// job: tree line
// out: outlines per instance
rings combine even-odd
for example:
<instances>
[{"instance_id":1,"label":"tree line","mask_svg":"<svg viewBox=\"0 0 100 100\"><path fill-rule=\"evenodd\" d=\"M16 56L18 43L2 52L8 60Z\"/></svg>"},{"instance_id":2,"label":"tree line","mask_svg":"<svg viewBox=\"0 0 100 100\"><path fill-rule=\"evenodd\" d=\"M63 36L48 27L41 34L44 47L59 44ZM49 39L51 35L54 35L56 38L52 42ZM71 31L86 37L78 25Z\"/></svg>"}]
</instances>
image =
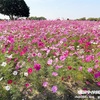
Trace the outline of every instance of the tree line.
<instances>
[{"instance_id":1,"label":"tree line","mask_svg":"<svg viewBox=\"0 0 100 100\"><path fill-rule=\"evenodd\" d=\"M91 17L89 18L83 17L75 20L79 20L82 21L80 20L85 21L87 20L88 21L100 21L100 17L98 18Z\"/></svg>"}]
</instances>

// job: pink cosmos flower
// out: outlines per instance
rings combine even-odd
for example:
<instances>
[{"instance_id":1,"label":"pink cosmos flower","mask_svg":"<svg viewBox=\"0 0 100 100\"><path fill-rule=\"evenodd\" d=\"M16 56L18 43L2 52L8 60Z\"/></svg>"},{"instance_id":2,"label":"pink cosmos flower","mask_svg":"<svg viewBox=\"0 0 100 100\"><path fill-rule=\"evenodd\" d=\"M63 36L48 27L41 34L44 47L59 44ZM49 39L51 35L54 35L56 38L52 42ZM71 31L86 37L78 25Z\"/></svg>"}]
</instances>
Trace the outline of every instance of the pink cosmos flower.
<instances>
[{"instance_id":1,"label":"pink cosmos flower","mask_svg":"<svg viewBox=\"0 0 100 100\"><path fill-rule=\"evenodd\" d=\"M35 70L39 71L41 69L41 65L39 64L35 64L34 67Z\"/></svg>"},{"instance_id":2,"label":"pink cosmos flower","mask_svg":"<svg viewBox=\"0 0 100 100\"><path fill-rule=\"evenodd\" d=\"M67 58L64 56L60 56L60 60L63 61Z\"/></svg>"},{"instance_id":3,"label":"pink cosmos flower","mask_svg":"<svg viewBox=\"0 0 100 100\"><path fill-rule=\"evenodd\" d=\"M78 70L81 71L82 71L83 67L81 65Z\"/></svg>"},{"instance_id":4,"label":"pink cosmos flower","mask_svg":"<svg viewBox=\"0 0 100 100\"><path fill-rule=\"evenodd\" d=\"M85 59L86 62L89 62L93 60L94 58L94 56L92 55L87 55Z\"/></svg>"},{"instance_id":5,"label":"pink cosmos flower","mask_svg":"<svg viewBox=\"0 0 100 100\"><path fill-rule=\"evenodd\" d=\"M28 68L28 74L32 74L33 73L33 69L32 68Z\"/></svg>"},{"instance_id":6,"label":"pink cosmos flower","mask_svg":"<svg viewBox=\"0 0 100 100\"><path fill-rule=\"evenodd\" d=\"M59 56L60 52L59 51L55 51L57 52L54 52L54 56Z\"/></svg>"},{"instance_id":7,"label":"pink cosmos flower","mask_svg":"<svg viewBox=\"0 0 100 100\"><path fill-rule=\"evenodd\" d=\"M38 40L34 39L33 38L32 43L36 43L37 41Z\"/></svg>"},{"instance_id":8,"label":"pink cosmos flower","mask_svg":"<svg viewBox=\"0 0 100 100\"><path fill-rule=\"evenodd\" d=\"M15 57L14 62L17 62L18 60L18 58L16 58Z\"/></svg>"},{"instance_id":9,"label":"pink cosmos flower","mask_svg":"<svg viewBox=\"0 0 100 100\"><path fill-rule=\"evenodd\" d=\"M88 72L92 72L93 69L92 68L88 68Z\"/></svg>"},{"instance_id":10,"label":"pink cosmos flower","mask_svg":"<svg viewBox=\"0 0 100 100\"><path fill-rule=\"evenodd\" d=\"M21 57L22 56L27 52L27 47L24 47L20 53Z\"/></svg>"},{"instance_id":11,"label":"pink cosmos flower","mask_svg":"<svg viewBox=\"0 0 100 100\"><path fill-rule=\"evenodd\" d=\"M2 49L2 53L5 53L6 52L6 48L5 47Z\"/></svg>"},{"instance_id":12,"label":"pink cosmos flower","mask_svg":"<svg viewBox=\"0 0 100 100\"><path fill-rule=\"evenodd\" d=\"M53 61L52 59L49 59L47 62L48 65L52 65Z\"/></svg>"},{"instance_id":13,"label":"pink cosmos flower","mask_svg":"<svg viewBox=\"0 0 100 100\"><path fill-rule=\"evenodd\" d=\"M88 81L86 81L86 84L90 84L90 82Z\"/></svg>"},{"instance_id":14,"label":"pink cosmos flower","mask_svg":"<svg viewBox=\"0 0 100 100\"><path fill-rule=\"evenodd\" d=\"M69 53L69 51L67 50L64 52L64 56L67 57Z\"/></svg>"},{"instance_id":15,"label":"pink cosmos flower","mask_svg":"<svg viewBox=\"0 0 100 100\"><path fill-rule=\"evenodd\" d=\"M43 87L47 87L48 86L48 82L44 82L43 85Z\"/></svg>"},{"instance_id":16,"label":"pink cosmos flower","mask_svg":"<svg viewBox=\"0 0 100 100\"><path fill-rule=\"evenodd\" d=\"M9 48L8 52L11 53L9 52L13 51L13 46L12 44Z\"/></svg>"},{"instance_id":17,"label":"pink cosmos flower","mask_svg":"<svg viewBox=\"0 0 100 100\"><path fill-rule=\"evenodd\" d=\"M53 76L58 76L58 73L57 72L53 72L52 75Z\"/></svg>"},{"instance_id":18,"label":"pink cosmos flower","mask_svg":"<svg viewBox=\"0 0 100 100\"><path fill-rule=\"evenodd\" d=\"M95 69L99 68L99 65L95 65L94 67Z\"/></svg>"},{"instance_id":19,"label":"pink cosmos flower","mask_svg":"<svg viewBox=\"0 0 100 100\"><path fill-rule=\"evenodd\" d=\"M58 65L54 68L57 70L63 67L62 65L60 66Z\"/></svg>"},{"instance_id":20,"label":"pink cosmos flower","mask_svg":"<svg viewBox=\"0 0 100 100\"><path fill-rule=\"evenodd\" d=\"M55 93L56 93L58 89L57 86L53 86L52 88L52 92Z\"/></svg>"},{"instance_id":21,"label":"pink cosmos flower","mask_svg":"<svg viewBox=\"0 0 100 100\"><path fill-rule=\"evenodd\" d=\"M38 53L37 56L40 57L43 55L40 53Z\"/></svg>"},{"instance_id":22,"label":"pink cosmos flower","mask_svg":"<svg viewBox=\"0 0 100 100\"><path fill-rule=\"evenodd\" d=\"M97 82L97 85L100 86L100 82Z\"/></svg>"},{"instance_id":23,"label":"pink cosmos flower","mask_svg":"<svg viewBox=\"0 0 100 100\"><path fill-rule=\"evenodd\" d=\"M81 38L81 39L77 41L81 44L85 43L84 42L84 38Z\"/></svg>"}]
</instances>

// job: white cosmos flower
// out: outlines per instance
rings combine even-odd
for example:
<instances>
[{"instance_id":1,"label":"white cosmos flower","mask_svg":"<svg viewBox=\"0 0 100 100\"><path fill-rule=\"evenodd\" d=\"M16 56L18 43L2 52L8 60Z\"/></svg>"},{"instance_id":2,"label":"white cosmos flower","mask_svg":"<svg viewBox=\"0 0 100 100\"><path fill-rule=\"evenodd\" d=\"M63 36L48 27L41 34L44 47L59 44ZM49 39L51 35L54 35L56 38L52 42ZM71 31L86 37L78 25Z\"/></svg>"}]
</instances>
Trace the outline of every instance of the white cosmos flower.
<instances>
[{"instance_id":1,"label":"white cosmos flower","mask_svg":"<svg viewBox=\"0 0 100 100\"><path fill-rule=\"evenodd\" d=\"M15 71L14 70L13 75L17 75L18 73L19 72Z\"/></svg>"},{"instance_id":2,"label":"white cosmos flower","mask_svg":"<svg viewBox=\"0 0 100 100\"><path fill-rule=\"evenodd\" d=\"M28 77L26 76L28 76L28 73L26 72L24 72L24 76Z\"/></svg>"},{"instance_id":3,"label":"white cosmos flower","mask_svg":"<svg viewBox=\"0 0 100 100\"><path fill-rule=\"evenodd\" d=\"M1 45L1 49L3 46L4 45Z\"/></svg>"},{"instance_id":4,"label":"white cosmos flower","mask_svg":"<svg viewBox=\"0 0 100 100\"><path fill-rule=\"evenodd\" d=\"M2 78L1 76L0 81L2 81L3 77Z\"/></svg>"},{"instance_id":5,"label":"white cosmos flower","mask_svg":"<svg viewBox=\"0 0 100 100\"><path fill-rule=\"evenodd\" d=\"M2 62L1 66L5 67L7 64L6 62Z\"/></svg>"},{"instance_id":6,"label":"white cosmos flower","mask_svg":"<svg viewBox=\"0 0 100 100\"><path fill-rule=\"evenodd\" d=\"M12 53L11 55L7 56L7 58L11 59L12 57Z\"/></svg>"},{"instance_id":7,"label":"white cosmos flower","mask_svg":"<svg viewBox=\"0 0 100 100\"><path fill-rule=\"evenodd\" d=\"M78 94L83 94L83 92L84 91L80 90L79 89Z\"/></svg>"},{"instance_id":8,"label":"white cosmos flower","mask_svg":"<svg viewBox=\"0 0 100 100\"><path fill-rule=\"evenodd\" d=\"M77 48L81 47L79 46L78 44Z\"/></svg>"},{"instance_id":9,"label":"white cosmos flower","mask_svg":"<svg viewBox=\"0 0 100 100\"><path fill-rule=\"evenodd\" d=\"M5 86L5 88L8 92L10 90L10 86Z\"/></svg>"},{"instance_id":10,"label":"white cosmos flower","mask_svg":"<svg viewBox=\"0 0 100 100\"><path fill-rule=\"evenodd\" d=\"M79 53L81 54L84 53L84 49L80 49Z\"/></svg>"}]
</instances>

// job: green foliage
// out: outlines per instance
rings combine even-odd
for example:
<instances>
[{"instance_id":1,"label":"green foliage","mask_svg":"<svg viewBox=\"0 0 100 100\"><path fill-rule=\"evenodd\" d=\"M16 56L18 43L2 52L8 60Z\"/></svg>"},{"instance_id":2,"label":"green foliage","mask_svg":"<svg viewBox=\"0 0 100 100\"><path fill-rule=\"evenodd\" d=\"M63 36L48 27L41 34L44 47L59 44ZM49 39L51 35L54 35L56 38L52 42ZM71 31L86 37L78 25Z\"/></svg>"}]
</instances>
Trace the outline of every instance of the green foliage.
<instances>
[{"instance_id":1,"label":"green foliage","mask_svg":"<svg viewBox=\"0 0 100 100\"><path fill-rule=\"evenodd\" d=\"M7 15L11 18L9 19L14 19L14 16L21 17L29 17L29 8L25 2L24 0L0 0L0 13L6 15Z\"/></svg>"},{"instance_id":2,"label":"green foliage","mask_svg":"<svg viewBox=\"0 0 100 100\"><path fill-rule=\"evenodd\" d=\"M34 16L36 17L31 17L28 19L33 20L46 20L46 18L44 17L38 17Z\"/></svg>"},{"instance_id":3,"label":"green foliage","mask_svg":"<svg viewBox=\"0 0 100 100\"><path fill-rule=\"evenodd\" d=\"M87 19L84 17L80 18L76 20L83 20L83 21Z\"/></svg>"},{"instance_id":4,"label":"green foliage","mask_svg":"<svg viewBox=\"0 0 100 100\"><path fill-rule=\"evenodd\" d=\"M93 17L89 18L86 20L93 21L100 21L100 18L91 18Z\"/></svg>"},{"instance_id":5,"label":"green foliage","mask_svg":"<svg viewBox=\"0 0 100 100\"><path fill-rule=\"evenodd\" d=\"M75 20L83 21L87 21L85 20L90 21L100 21L100 18L95 18L91 17L86 19L87 18L83 17Z\"/></svg>"}]
</instances>

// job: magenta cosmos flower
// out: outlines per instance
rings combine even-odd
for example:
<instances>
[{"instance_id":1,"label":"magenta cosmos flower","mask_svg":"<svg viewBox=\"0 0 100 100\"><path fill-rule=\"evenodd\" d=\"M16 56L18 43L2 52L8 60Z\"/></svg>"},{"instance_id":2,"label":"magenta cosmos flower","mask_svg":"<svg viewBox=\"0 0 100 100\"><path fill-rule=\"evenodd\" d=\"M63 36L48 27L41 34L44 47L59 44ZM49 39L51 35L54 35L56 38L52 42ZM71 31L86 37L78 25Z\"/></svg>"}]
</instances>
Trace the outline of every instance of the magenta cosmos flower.
<instances>
[{"instance_id":1,"label":"magenta cosmos flower","mask_svg":"<svg viewBox=\"0 0 100 100\"><path fill-rule=\"evenodd\" d=\"M97 82L97 85L100 86L100 82Z\"/></svg>"},{"instance_id":2,"label":"magenta cosmos flower","mask_svg":"<svg viewBox=\"0 0 100 100\"><path fill-rule=\"evenodd\" d=\"M27 88L31 85L28 83L25 84L26 88Z\"/></svg>"},{"instance_id":3,"label":"magenta cosmos flower","mask_svg":"<svg viewBox=\"0 0 100 100\"><path fill-rule=\"evenodd\" d=\"M32 74L33 73L33 69L32 68L28 68L27 72L28 70L28 74Z\"/></svg>"},{"instance_id":4,"label":"magenta cosmos flower","mask_svg":"<svg viewBox=\"0 0 100 100\"><path fill-rule=\"evenodd\" d=\"M94 58L94 56L92 55L87 55L85 59L86 62L89 62L93 60Z\"/></svg>"},{"instance_id":5,"label":"magenta cosmos flower","mask_svg":"<svg viewBox=\"0 0 100 100\"><path fill-rule=\"evenodd\" d=\"M100 72L96 72L94 75L95 78L99 78L100 76Z\"/></svg>"},{"instance_id":6,"label":"magenta cosmos flower","mask_svg":"<svg viewBox=\"0 0 100 100\"><path fill-rule=\"evenodd\" d=\"M34 67L35 70L39 71L41 69L41 65L39 64L35 64Z\"/></svg>"}]
</instances>

